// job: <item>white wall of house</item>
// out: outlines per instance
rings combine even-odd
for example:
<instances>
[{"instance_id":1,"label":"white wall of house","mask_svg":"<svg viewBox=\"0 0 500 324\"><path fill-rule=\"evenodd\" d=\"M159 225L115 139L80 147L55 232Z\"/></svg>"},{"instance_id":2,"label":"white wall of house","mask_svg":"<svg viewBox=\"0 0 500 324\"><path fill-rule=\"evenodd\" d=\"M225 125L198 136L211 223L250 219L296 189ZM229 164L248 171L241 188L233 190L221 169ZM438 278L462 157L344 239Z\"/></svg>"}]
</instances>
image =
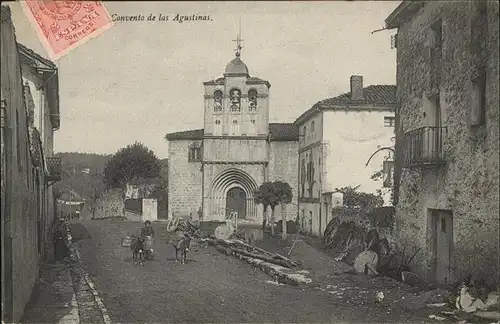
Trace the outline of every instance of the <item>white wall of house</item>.
<instances>
[{"instance_id":1,"label":"white wall of house","mask_svg":"<svg viewBox=\"0 0 500 324\"><path fill-rule=\"evenodd\" d=\"M368 111L365 107L357 111L351 107L348 111L344 110L323 111L323 156L324 160L322 186L323 192L331 192L336 188L361 185L359 190L363 192L376 193L377 189L383 189L383 182L371 180L372 175L383 168L383 162L388 155L393 153L389 151L381 151L372 158L368 166L366 164L371 155L379 148L394 145L394 127L384 126L384 117L393 118L395 112L375 110ZM390 192L384 195L385 204L390 206Z\"/></svg>"}]
</instances>

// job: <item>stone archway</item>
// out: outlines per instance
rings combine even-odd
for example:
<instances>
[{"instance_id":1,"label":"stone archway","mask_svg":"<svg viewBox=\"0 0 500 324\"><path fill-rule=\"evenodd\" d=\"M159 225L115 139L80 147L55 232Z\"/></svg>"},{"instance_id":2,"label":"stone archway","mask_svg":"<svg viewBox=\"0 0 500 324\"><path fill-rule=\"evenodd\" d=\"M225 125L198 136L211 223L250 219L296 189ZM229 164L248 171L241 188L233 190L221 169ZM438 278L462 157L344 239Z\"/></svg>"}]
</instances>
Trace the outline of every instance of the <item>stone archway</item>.
<instances>
[{"instance_id":1,"label":"stone archway","mask_svg":"<svg viewBox=\"0 0 500 324\"><path fill-rule=\"evenodd\" d=\"M238 209L239 218L254 219L257 215L257 206L254 201L254 193L258 188L254 179L247 173L241 169L231 168L220 172L212 181L208 192L208 209L210 215L215 215L222 220L227 217L231 211L230 209ZM230 197L235 194L239 197Z\"/></svg>"},{"instance_id":2,"label":"stone archway","mask_svg":"<svg viewBox=\"0 0 500 324\"><path fill-rule=\"evenodd\" d=\"M231 212L237 212L238 218L246 218L246 196L245 191L241 188L236 186L228 190L226 197L226 218L228 218Z\"/></svg>"}]
</instances>

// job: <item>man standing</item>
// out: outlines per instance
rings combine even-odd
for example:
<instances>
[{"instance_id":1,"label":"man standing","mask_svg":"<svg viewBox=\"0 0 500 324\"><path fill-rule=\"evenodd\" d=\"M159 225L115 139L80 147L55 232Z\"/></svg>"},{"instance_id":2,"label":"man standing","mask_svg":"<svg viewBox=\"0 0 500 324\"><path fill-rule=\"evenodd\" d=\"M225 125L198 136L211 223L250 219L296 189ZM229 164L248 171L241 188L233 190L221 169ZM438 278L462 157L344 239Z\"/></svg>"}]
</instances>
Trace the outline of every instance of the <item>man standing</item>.
<instances>
[{"instance_id":1,"label":"man standing","mask_svg":"<svg viewBox=\"0 0 500 324\"><path fill-rule=\"evenodd\" d=\"M64 238L65 228L64 230L65 222L63 219L60 219L58 224L55 224L56 228L55 229L53 240L54 238L54 246L55 260L56 262L61 260L65 257L67 256L66 253L67 251L65 242Z\"/></svg>"},{"instance_id":2,"label":"man standing","mask_svg":"<svg viewBox=\"0 0 500 324\"><path fill-rule=\"evenodd\" d=\"M153 227L152 228L151 223L148 219L145 223L145 228L144 226L141 230L141 236L146 237L146 236L150 236L153 239L155 235L155 233Z\"/></svg>"}]
</instances>

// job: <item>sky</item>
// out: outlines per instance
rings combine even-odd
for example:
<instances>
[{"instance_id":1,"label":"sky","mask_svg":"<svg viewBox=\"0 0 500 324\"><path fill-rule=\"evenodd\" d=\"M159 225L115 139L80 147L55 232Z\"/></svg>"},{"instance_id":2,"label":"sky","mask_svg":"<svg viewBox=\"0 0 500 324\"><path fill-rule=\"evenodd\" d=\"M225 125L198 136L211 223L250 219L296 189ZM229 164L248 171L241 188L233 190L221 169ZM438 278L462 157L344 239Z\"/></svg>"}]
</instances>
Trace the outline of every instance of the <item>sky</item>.
<instances>
[{"instance_id":1,"label":"sky","mask_svg":"<svg viewBox=\"0 0 500 324\"><path fill-rule=\"evenodd\" d=\"M114 26L97 37L84 43L56 62L59 69L61 126L55 133L54 152L74 152L108 154L136 141L141 142L154 151L159 158L168 158L168 146L164 136L168 133L203 127L203 82L221 77L228 62L234 58L235 42L240 18L243 43L241 58L248 66L250 75L267 80L271 83L270 96L270 122L292 122L302 113L318 101L349 91L349 79L351 75L363 75L365 86L372 84L396 84L396 50L391 48L391 36L395 31L370 32L383 28L385 19L398 5L400 1L256 2L113 2L104 3L110 15L161 15L173 17L178 13L182 15L210 15L212 21L171 22L115 22ZM43 56L48 56L34 29L26 17L19 3L9 3L18 41Z\"/></svg>"}]
</instances>

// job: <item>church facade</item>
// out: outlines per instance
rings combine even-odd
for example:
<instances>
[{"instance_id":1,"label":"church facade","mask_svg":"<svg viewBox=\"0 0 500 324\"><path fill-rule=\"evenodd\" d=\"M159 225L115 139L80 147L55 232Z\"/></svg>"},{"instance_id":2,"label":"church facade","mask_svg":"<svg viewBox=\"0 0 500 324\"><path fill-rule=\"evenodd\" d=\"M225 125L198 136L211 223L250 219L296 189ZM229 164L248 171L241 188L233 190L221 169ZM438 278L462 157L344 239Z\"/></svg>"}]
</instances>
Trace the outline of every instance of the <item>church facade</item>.
<instances>
[{"instance_id":1,"label":"church facade","mask_svg":"<svg viewBox=\"0 0 500 324\"><path fill-rule=\"evenodd\" d=\"M286 208L287 219L294 219L297 215L298 161L298 128L292 123L269 123L269 92L271 86L269 82L249 75L249 70L240 57L239 48L234 59L227 64L223 77L204 83L204 128L167 134L169 161L168 175L169 215L190 216L196 219L202 213L204 220L224 220L232 212L237 212L238 218L257 223L261 221L264 214L263 207L254 203L254 193L263 182L278 180L288 182L293 189L294 200ZM281 211L279 206L275 209L276 221L281 219Z\"/></svg>"}]
</instances>

